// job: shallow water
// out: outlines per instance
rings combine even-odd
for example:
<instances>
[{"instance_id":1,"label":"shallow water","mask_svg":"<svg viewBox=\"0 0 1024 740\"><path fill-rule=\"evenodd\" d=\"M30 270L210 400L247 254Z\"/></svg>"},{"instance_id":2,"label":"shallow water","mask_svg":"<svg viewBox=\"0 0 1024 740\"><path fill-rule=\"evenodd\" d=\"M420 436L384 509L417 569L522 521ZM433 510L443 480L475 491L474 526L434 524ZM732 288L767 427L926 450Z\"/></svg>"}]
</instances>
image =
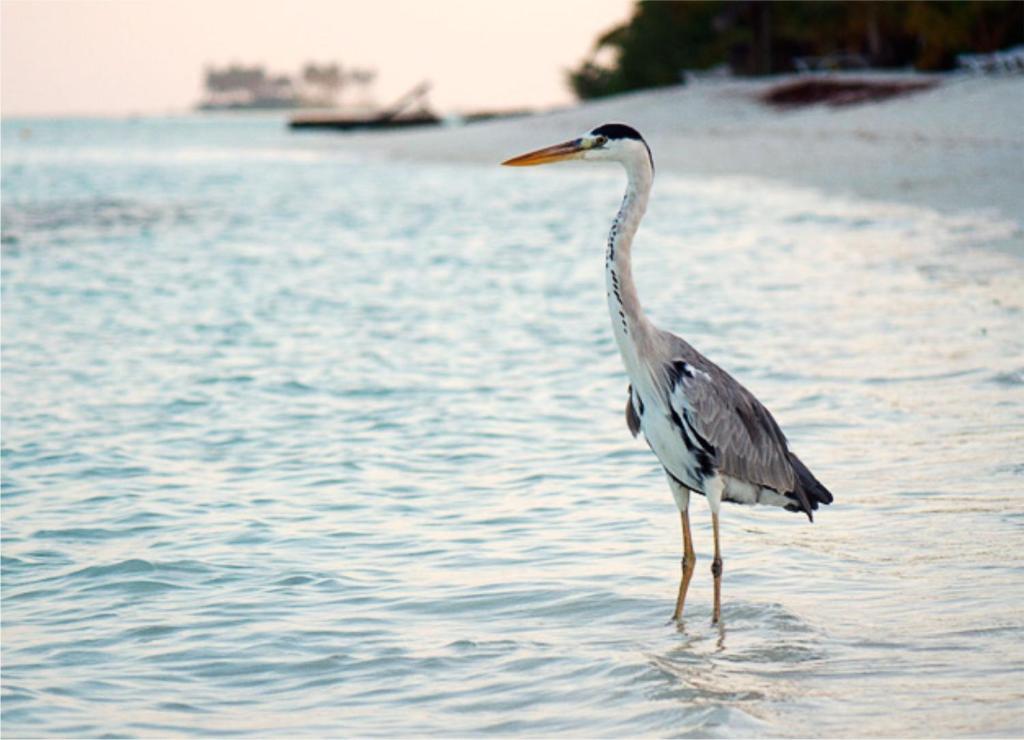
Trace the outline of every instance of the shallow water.
<instances>
[{"instance_id":1,"label":"shallow water","mask_svg":"<svg viewBox=\"0 0 1024 740\"><path fill-rule=\"evenodd\" d=\"M344 149L335 137L289 136L275 119L5 122L3 129L3 727L8 736L277 734L784 735L1010 735L1024 733L1024 239L1019 225L989 213L952 213L840 199L753 180L698 181L661 174L635 252L640 293L650 314L730 370L772 408L796 450L837 497L811 524L785 511L727 506L723 511L724 627L710 626L710 523L702 498L692 504L699 561L682 628L668 625L679 571L678 515L653 457L622 420L626 383L607 323L602 272L604 235L621 194L621 174L595 167L533 170L377 161Z\"/></svg>"}]
</instances>

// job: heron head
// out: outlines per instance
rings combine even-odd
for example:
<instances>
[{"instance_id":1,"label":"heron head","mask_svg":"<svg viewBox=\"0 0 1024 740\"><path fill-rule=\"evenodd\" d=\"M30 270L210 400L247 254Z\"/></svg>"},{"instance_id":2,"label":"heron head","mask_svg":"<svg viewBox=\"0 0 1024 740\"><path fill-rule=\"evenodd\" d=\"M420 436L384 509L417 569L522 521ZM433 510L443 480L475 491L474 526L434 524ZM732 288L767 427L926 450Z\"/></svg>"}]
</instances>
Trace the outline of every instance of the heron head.
<instances>
[{"instance_id":1,"label":"heron head","mask_svg":"<svg viewBox=\"0 0 1024 740\"><path fill-rule=\"evenodd\" d=\"M598 127L575 139L534 151L506 160L501 164L509 166L531 166L575 159L581 159L591 161L616 161L628 166L637 162L648 161L653 171L653 158L648 146L640 134L633 128L625 124L609 123Z\"/></svg>"}]
</instances>

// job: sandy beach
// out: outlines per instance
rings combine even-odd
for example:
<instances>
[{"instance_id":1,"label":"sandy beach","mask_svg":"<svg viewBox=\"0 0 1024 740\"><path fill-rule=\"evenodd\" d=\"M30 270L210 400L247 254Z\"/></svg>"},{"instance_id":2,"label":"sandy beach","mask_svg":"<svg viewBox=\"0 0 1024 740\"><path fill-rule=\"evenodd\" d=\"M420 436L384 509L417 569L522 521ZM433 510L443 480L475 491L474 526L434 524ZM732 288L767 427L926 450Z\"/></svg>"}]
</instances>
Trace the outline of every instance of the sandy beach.
<instances>
[{"instance_id":1,"label":"sandy beach","mask_svg":"<svg viewBox=\"0 0 1024 740\"><path fill-rule=\"evenodd\" d=\"M840 107L818 104L789 109L772 108L758 100L768 89L796 78L786 77L750 80L699 79L682 86L619 96L524 118L499 120L460 127L347 137L344 145L401 158L486 162L559 140L605 122L622 121L638 127L651 145L659 171L691 176L755 176L862 197L928 206L937 209L997 209L1004 216L1019 220L1024 178L1024 76L874 75L874 79L936 82L932 89L882 101Z\"/></svg>"}]
</instances>

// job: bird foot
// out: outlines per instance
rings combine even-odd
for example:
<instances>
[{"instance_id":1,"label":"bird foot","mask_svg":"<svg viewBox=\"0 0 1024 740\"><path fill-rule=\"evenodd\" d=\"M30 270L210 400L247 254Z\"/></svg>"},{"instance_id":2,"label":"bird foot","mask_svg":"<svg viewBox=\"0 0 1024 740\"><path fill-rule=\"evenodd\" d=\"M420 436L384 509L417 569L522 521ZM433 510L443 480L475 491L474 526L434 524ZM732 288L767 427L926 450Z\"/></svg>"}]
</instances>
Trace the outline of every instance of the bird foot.
<instances>
[{"instance_id":1,"label":"bird foot","mask_svg":"<svg viewBox=\"0 0 1024 740\"><path fill-rule=\"evenodd\" d=\"M682 613L675 613L665 624L665 626L674 626L681 631L685 625L686 621Z\"/></svg>"}]
</instances>

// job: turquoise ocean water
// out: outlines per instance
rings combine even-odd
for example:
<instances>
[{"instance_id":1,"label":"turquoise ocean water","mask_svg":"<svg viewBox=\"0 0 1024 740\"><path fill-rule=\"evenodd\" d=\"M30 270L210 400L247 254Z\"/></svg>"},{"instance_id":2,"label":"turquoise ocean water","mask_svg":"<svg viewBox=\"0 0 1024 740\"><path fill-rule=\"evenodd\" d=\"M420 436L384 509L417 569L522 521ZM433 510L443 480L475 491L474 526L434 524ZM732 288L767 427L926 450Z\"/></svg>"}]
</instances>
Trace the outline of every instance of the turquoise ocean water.
<instances>
[{"instance_id":1,"label":"turquoise ocean water","mask_svg":"<svg viewBox=\"0 0 1024 740\"><path fill-rule=\"evenodd\" d=\"M622 174L597 167L516 171L490 165L409 163L365 156L338 136L292 136L273 118L4 121L2 186L2 723L6 736L389 735L1010 735L1024 733L1024 242L1020 224L991 212L945 212L842 198L755 180L660 177L634 254L641 296L654 321L682 335L744 382L774 411L798 453L837 496L813 524L783 511L726 506L723 513L724 626L710 626L710 525L703 499L691 503L699 561L683 627L668 626L679 570L678 516L653 456L624 424L625 379L607 323L602 272L605 234L622 192Z\"/></svg>"}]
</instances>

